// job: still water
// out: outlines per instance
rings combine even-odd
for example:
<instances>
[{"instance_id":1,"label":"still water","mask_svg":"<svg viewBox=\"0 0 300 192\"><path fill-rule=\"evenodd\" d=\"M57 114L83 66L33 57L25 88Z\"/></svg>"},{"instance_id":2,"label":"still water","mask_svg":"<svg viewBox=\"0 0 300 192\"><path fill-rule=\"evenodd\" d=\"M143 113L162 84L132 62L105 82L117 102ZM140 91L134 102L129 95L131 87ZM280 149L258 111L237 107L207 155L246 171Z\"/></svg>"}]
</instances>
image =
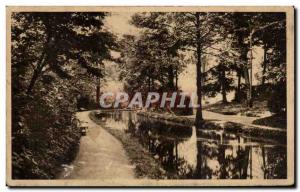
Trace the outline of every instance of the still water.
<instances>
[{"instance_id":1,"label":"still water","mask_svg":"<svg viewBox=\"0 0 300 192\"><path fill-rule=\"evenodd\" d=\"M162 121L157 120L138 115L134 112L126 111L115 111L113 112L107 112L101 115L105 126L127 132L138 138L143 146L162 164L168 175L179 178L192 179L275 179L286 178L287 174L287 164L286 158L287 156L286 145L280 144L275 141L249 137L233 132L227 132L221 129L205 129L197 130L194 126L190 126Z\"/></svg>"}]
</instances>

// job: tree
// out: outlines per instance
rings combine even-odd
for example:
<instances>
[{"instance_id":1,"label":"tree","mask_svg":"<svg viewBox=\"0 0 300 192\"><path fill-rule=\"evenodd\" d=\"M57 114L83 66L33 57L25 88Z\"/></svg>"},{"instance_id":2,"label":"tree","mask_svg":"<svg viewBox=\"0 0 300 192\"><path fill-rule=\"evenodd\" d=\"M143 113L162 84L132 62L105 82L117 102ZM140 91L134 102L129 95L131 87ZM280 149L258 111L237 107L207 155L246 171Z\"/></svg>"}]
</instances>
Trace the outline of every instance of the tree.
<instances>
[{"instance_id":1,"label":"tree","mask_svg":"<svg viewBox=\"0 0 300 192\"><path fill-rule=\"evenodd\" d=\"M234 79L232 73L234 66L235 68L235 63L231 60L227 59L229 55L229 53L227 52L223 52L220 59L218 59L218 64L203 73L205 83L203 86L203 93L211 97L215 97L217 93L221 93L222 95L222 101L224 104L228 103L227 96L227 92L228 92L234 89Z\"/></svg>"},{"instance_id":2,"label":"tree","mask_svg":"<svg viewBox=\"0 0 300 192\"><path fill-rule=\"evenodd\" d=\"M54 177L60 164L70 162L74 156L79 139L78 127L75 121L76 103L76 97L83 92L90 92L90 86L81 86L85 84L92 85L96 77L103 77L103 72L98 67L98 63L106 59L110 59L110 50L115 48L114 36L102 28L106 13L52 12L45 13L41 12L30 13L26 12L12 13L11 39L12 47L12 90L12 141L13 178L43 178L48 179Z\"/></svg>"},{"instance_id":3,"label":"tree","mask_svg":"<svg viewBox=\"0 0 300 192\"><path fill-rule=\"evenodd\" d=\"M140 79L145 79L148 87L148 91L161 89L174 90L178 90L178 74L182 71L184 64L180 62L180 53L178 53L178 47L179 39L175 36L172 18L172 13L137 13L132 18L132 24L141 29L141 35L135 39L127 36L123 40L123 45L127 48L122 50L128 53L121 54L124 58L127 57L125 66L128 65L122 76L131 79L132 72L140 77ZM125 75L126 71L130 71L130 75ZM136 87L141 87L144 85L136 85ZM130 86L134 86L131 82Z\"/></svg>"},{"instance_id":4,"label":"tree","mask_svg":"<svg viewBox=\"0 0 300 192\"><path fill-rule=\"evenodd\" d=\"M41 49L37 54L36 62L30 63L34 65L34 70L27 89L27 93L30 93L34 87L36 81L42 73L43 69L48 68L63 78L68 78L69 76L65 67L68 63L69 60L76 60L82 67L87 69L87 72L97 76L101 76L101 71L96 67L93 64L100 62L104 59L110 57L109 49L115 48L114 39L112 34L102 30L105 13L40 13L16 13L21 15L15 16L21 20L31 22L31 25L36 24L40 33ZM30 39L35 37L28 37Z\"/></svg>"},{"instance_id":5,"label":"tree","mask_svg":"<svg viewBox=\"0 0 300 192\"><path fill-rule=\"evenodd\" d=\"M194 54L196 62L197 76L197 88L198 104L195 124L200 125L203 118L202 115L202 83L203 81L201 68L205 68L202 59L208 55L215 55L212 50L212 46L221 40L221 36L217 34L219 26L222 26L222 16L225 14L199 12L193 13L181 12L183 13L151 13L139 14L133 17L134 24L139 27L147 28L144 34L151 34L153 38L149 38L148 44L150 44L157 40L157 45L152 47L157 50L167 50L167 55L176 56L180 50L186 54ZM171 72L175 69L173 65L168 65L167 61L169 79L169 87L173 87L174 72ZM151 55L150 53L145 55Z\"/></svg>"},{"instance_id":6,"label":"tree","mask_svg":"<svg viewBox=\"0 0 300 192\"><path fill-rule=\"evenodd\" d=\"M202 81L202 72L201 70L203 63L202 61L205 56L210 55L215 55L212 50L212 46L221 40L220 36L217 35L218 27L221 26L222 17L222 13L194 12L193 13L186 12L182 13L175 13L174 17L176 24L175 30L178 36L180 36L181 42L179 47L187 52L192 52L195 56L196 61L197 85L197 97L198 95L197 104L198 104L195 123L197 127L200 127L203 119L202 112Z\"/></svg>"},{"instance_id":7,"label":"tree","mask_svg":"<svg viewBox=\"0 0 300 192\"><path fill-rule=\"evenodd\" d=\"M239 62L243 65L237 66L238 82L236 97L236 101L240 101L241 92L240 89L240 78L243 76L245 80L246 88L248 91L247 98L249 107L252 107L253 103L252 82L253 49L254 45L259 46L263 44L264 53L263 72L262 82L265 82L266 62L268 47L274 39L270 41L271 37L276 37L275 33L276 34L282 34L283 31L279 32L278 28L283 29L284 21L282 15L283 14L273 13L232 13L229 18L232 22L233 28L229 26L229 33L231 33L236 41L235 47L240 53L240 60ZM267 35L266 31L272 31L272 28L274 28L275 35Z\"/></svg>"},{"instance_id":8,"label":"tree","mask_svg":"<svg viewBox=\"0 0 300 192\"><path fill-rule=\"evenodd\" d=\"M235 69L237 74L237 85L235 97L235 101L239 102L241 101L243 92L242 91L242 87L241 78L245 78L245 86L246 90L249 89L250 85L249 63L248 60L248 53L250 49L248 38L250 33L249 24L250 19L253 14L249 13L231 13L227 15L226 20L228 21L226 26L226 30L228 34L230 34L233 41L232 48L238 53L238 57L236 61L236 65Z\"/></svg>"},{"instance_id":9,"label":"tree","mask_svg":"<svg viewBox=\"0 0 300 192\"><path fill-rule=\"evenodd\" d=\"M282 59L280 59L275 63L284 63L285 58L284 53L285 49L286 39L285 34L286 36L285 28L286 24L285 19L285 14L283 13L266 13L262 14L259 14L258 19L260 26L257 30L259 30L254 34L259 41L259 45L263 48L264 53L263 54L262 71L261 84L264 85L266 80L266 76L268 68L268 65L272 65L270 60L274 56ZM279 51L279 49L281 53L275 52L278 51ZM269 67L272 68L272 66Z\"/></svg>"}]
</instances>

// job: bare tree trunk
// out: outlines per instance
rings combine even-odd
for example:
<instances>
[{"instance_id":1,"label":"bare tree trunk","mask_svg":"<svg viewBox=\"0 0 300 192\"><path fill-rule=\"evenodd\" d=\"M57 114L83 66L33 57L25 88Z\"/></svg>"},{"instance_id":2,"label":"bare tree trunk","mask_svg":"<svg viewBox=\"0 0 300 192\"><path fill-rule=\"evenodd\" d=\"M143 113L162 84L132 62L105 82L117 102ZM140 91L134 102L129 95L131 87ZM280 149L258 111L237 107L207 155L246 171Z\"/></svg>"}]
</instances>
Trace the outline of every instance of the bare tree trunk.
<instances>
[{"instance_id":1,"label":"bare tree trunk","mask_svg":"<svg viewBox=\"0 0 300 192\"><path fill-rule=\"evenodd\" d=\"M149 74L148 77L148 92L151 92L151 78Z\"/></svg>"},{"instance_id":2,"label":"bare tree trunk","mask_svg":"<svg viewBox=\"0 0 300 192\"><path fill-rule=\"evenodd\" d=\"M197 56L196 71L197 77L196 81L197 87L197 98L198 96L197 102L198 106L197 108L196 115L195 124L197 128L201 126L201 123L203 119L202 112L202 84L201 60L201 44L200 39L201 41L200 26L200 14L198 11L195 16L196 16L196 36Z\"/></svg>"},{"instance_id":3,"label":"bare tree trunk","mask_svg":"<svg viewBox=\"0 0 300 192\"><path fill-rule=\"evenodd\" d=\"M98 80L96 88L96 104L99 104L100 107L100 77L96 80Z\"/></svg>"},{"instance_id":4,"label":"bare tree trunk","mask_svg":"<svg viewBox=\"0 0 300 192\"><path fill-rule=\"evenodd\" d=\"M263 60L263 64L262 79L262 87L265 83L265 77L267 62L267 51L266 42L264 45L264 51Z\"/></svg>"},{"instance_id":5,"label":"bare tree trunk","mask_svg":"<svg viewBox=\"0 0 300 192\"><path fill-rule=\"evenodd\" d=\"M248 67L247 65L243 67L243 70L245 82L247 93L247 105L250 106L251 102L250 103L251 97L251 93L252 89L251 91L250 76Z\"/></svg>"},{"instance_id":6,"label":"bare tree trunk","mask_svg":"<svg viewBox=\"0 0 300 192\"><path fill-rule=\"evenodd\" d=\"M96 87L96 103L99 104L100 102L99 103L100 99L100 87L98 84Z\"/></svg>"},{"instance_id":7,"label":"bare tree trunk","mask_svg":"<svg viewBox=\"0 0 300 192\"><path fill-rule=\"evenodd\" d=\"M240 67L237 71L237 76L238 80L236 93L235 100L235 101L240 102L241 100L241 71Z\"/></svg>"},{"instance_id":8,"label":"bare tree trunk","mask_svg":"<svg viewBox=\"0 0 300 192\"><path fill-rule=\"evenodd\" d=\"M222 103L228 103L226 95L226 88L225 75L225 71L223 68L220 73L222 74L220 74L221 78L220 78L222 97Z\"/></svg>"},{"instance_id":9,"label":"bare tree trunk","mask_svg":"<svg viewBox=\"0 0 300 192\"><path fill-rule=\"evenodd\" d=\"M176 67L175 74L175 89L178 90L178 70Z\"/></svg>"},{"instance_id":10,"label":"bare tree trunk","mask_svg":"<svg viewBox=\"0 0 300 192\"><path fill-rule=\"evenodd\" d=\"M173 67L171 64L168 68L168 87L170 90L174 90L174 74Z\"/></svg>"},{"instance_id":11,"label":"bare tree trunk","mask_svg":"<svg viewBox=\"0 0 300 192\"><path fill-rule=\"evenodd\" d=\"M252 99L253 94L252 91L253 93L252 86L253 82L252 78L253 74L253 46L252 37L253 31L251 28L250 33L249 40L250 52L249 65L250 69L250 73L249 90L249 94L248 105L251 109L253 106L253 97Z\"/></svg>"},{"instance_id":12,"label":"bare tree trunk","mask_svg":"<svg viewBox=\"0 0 300 192\"><path fill-rule=\"evenodd\" d=\"M246 83L247 88L249 88L250 84L249 74L248 67L246 66L244 67L243 68L244 75L245 81L245 85Z\"/></svg>"},{"instance_id":13,"label":"bare tree trunk","mask_svg":"<svg viewBox=\"0 0 300 192\"><path fill-rule=\"evenodd\" d=\"M154 82L154 78L151 78L151 83L152 91L156 90L155 89Z\"/></svg>"},{"instance_id":14,"label":"bare tree trunk","mask_svg":"<svg viewBox=\"0 0 300 192\"><path fill-rule=\"evenodd\" d=\"M252 107L252 90L251 86L252 87L250 79L250 75L249 72L248 67L244 67L244 71L243 69L244 73L245 81L247 93L247 105L250 107Z\"/></svg>"},{"instance_id":15,"label":"bare tree trunk","mask_svg":"<svg viewBox=\"0 0 300 192\"><path fill-rule=\"evenodd\" d=\"M27 94L30 94L32 91L36 82L40 75L44 66L45 66L45 61L47 57L47 52L49 48L50 36L48 35L45 42L45 46L43 47L41 56L38 61L37 64L36 68L34 70L33 75L30 81L29 85L27 89Z\"/></svg>"},{"instance_id":16,"label":"bare tree trunk","mask_svg":"<svg viewBox=\"0 0 300 192\"><path fill-rule=\"evenodd\" d=\"M33 74L33 75L30 81L29 85L27 89L27 94L30 94L31 93L36 82L39 77L39 76L42 71L43 66L44 68L44 59L46 54L44 53L46 52L43 52L40 59L39 60L37 64L37 66L34 71Z\"/></svg>"},{"instance_id":17,"label":"bare tree trunk","mask_svg":"<svg viewBox=\"0 0 300 192\"><path fill-rule=\"evenodd\" d=\"M201 64L202 69L201 73L205 73L206 71L207 58L205 57L204 61L205 61L204 63L202 59ZM202 78L201 81L201 85L204 86L205 86L205 82L203 81L206 79ZM203 95L202 93L202 98L204 102L206 98L204 93Z\"/></svg>"}]
</instances>

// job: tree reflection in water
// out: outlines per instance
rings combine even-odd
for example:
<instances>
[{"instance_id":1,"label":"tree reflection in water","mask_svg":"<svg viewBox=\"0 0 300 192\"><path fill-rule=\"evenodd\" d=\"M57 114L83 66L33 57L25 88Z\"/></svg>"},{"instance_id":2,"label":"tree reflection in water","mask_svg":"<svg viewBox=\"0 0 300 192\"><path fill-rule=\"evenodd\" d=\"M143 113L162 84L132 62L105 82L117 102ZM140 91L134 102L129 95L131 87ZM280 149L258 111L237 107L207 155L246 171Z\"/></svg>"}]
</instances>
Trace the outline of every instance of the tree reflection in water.
<instances>
[{"instance_id":1,"label":"tree reflection in water","mask_svg":"<svg viewBox=\"0 0 300 192\"><path fill-rule=\"evenodd\" d=\"M243 136L238 133L226 132L223 130L209 128L209 129L202 128L198 129L180 124L163 121L158 121L147 117L137 116L134 112L124 111L114 111L106 114L106 125L111 128L120 129L129 132L140 140L141 144L151 152L154 158L160 162L166 171L170 178L203 179L277 179L286 178L287 167L286 162L286 146L263 142L260 140Z\"/></svg>"}]
</instances>

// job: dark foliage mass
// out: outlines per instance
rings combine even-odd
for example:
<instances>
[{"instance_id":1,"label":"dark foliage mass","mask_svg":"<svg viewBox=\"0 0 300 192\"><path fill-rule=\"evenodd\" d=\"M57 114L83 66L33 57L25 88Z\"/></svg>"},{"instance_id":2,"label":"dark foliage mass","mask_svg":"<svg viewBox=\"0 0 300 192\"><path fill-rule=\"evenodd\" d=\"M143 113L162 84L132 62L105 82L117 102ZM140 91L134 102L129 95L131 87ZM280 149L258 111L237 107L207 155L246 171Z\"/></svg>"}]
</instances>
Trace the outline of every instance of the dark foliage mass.
<instances>
[{"instance_id":1,"label":"dark foliage mass","mask_svg":"<svg viewBox=\"0 0 300 192\"><path fill-rule=\"evenodd\" d=\"M103 74L99 65L105 59L110 59L110 49L115 49L114 36L103 29L103 23L106 13L79 13L75 12L63 13L44 13L40 12L32 13L12 13L12 33L11 37L12 45L12 141L12 161L13 179L28 179L41 178L45 179L54 178L58 172L62 163L68 163L73 159L79 144L79 138L78 123L75 117L75 113L77 109L77 99L84 98L91 95L91 83L97 78L102 78ZM86 98L90 100L95 98Z\"/></svg>"},{"instance_id":2,"label":"dark foliage mass","mask_svg":"<svg viewBox=\"0 0 300 192\"><path fill-rule=\"evenodd\" d=\"M246 102L249 107L253 107L253 100L262 99L269 100L269 110L276 113L286 111L286 98L284 97L286 84L286 13L218 13L200 12L162 13L156 12L154 13L138 13L133 16L131 22L140 29L141 37L125 36L121 42L123 59L121 79L125 81L125 88L130 91L140 90L144 92L162 90L180 90L178 83L179 76L189 63L196 63L196 75L198 103L196 123L202 120L202 105L201 101L203 96L214 97L218 94L222 94L222 103L228 103L227 94L231 91L235 91L235 102ZM263 60L258 74L252 74L253 70L253 53L255 47L259 47L263 52ZM260 82L259 86L264 89L255 90L252 78L255 75Z\"/></svg>"}]
</instances>

